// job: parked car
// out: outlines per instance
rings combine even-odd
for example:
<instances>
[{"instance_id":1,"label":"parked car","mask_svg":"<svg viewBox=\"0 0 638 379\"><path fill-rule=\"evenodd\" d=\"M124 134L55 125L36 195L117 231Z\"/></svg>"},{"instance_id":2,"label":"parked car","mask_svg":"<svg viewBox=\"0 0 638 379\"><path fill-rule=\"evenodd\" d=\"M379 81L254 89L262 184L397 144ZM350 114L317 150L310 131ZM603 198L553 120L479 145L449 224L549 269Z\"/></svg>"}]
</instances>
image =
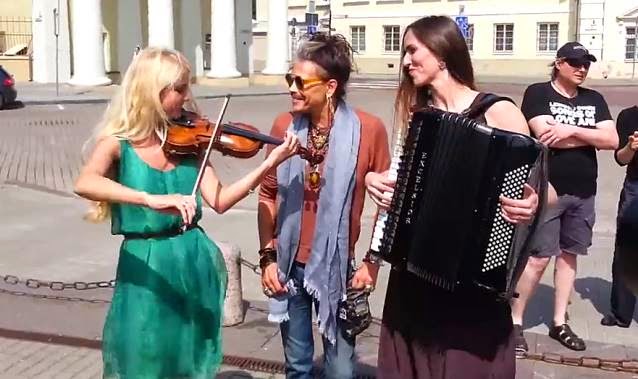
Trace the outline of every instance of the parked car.
<instances>
[{"instance_id":1,"label":"parked car","mask_svg":"<svg viewBox=\"0 0 638 379\"><path fill-rule=\"evenodd\" d=\"M15 81L11 75L0 65L0 110L6 106L15 102L17 97L17 92L15 88Z\"/></svg>"}]
</instances>

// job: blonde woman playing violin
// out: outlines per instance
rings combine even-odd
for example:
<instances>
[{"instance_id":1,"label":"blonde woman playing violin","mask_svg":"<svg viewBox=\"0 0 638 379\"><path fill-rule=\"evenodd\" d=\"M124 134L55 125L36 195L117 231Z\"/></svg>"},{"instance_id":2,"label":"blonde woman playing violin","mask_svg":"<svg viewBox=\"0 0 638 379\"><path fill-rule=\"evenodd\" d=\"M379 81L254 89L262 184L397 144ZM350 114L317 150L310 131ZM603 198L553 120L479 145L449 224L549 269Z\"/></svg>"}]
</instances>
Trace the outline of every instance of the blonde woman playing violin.
<instances>
[{"instance_id":1,"label":"blonde woman playing violin","mask_svg":"<svg viewBox=\"0 0 638 379\"><path fill-rule=\"evenodd\" d=\"M202 199L218 213L223 213L243 198L260 183L265 174L297 151L297 138L289 134L280 146L276 147L260 166L233 184L223 187L209 163L195 157L183 158L166 154L161 147L170 119L178 117L185 103L193 105L190 96L191 66L180 52L165 49L149 48L138 53L126 72L118 95L114 97L99 128L94 149L76 182L75 193L96 202L97 206L93 219L106 219L110 210L113 234L123 234L117 271L117 283L103 331L104 377L157 378L211 378L222 360L221 337L222 309L226 286L226 270L220 250L196 224L201 217ZM201 164L206 164L196 196L191 196Z\"/></svg>"}]
</instances>

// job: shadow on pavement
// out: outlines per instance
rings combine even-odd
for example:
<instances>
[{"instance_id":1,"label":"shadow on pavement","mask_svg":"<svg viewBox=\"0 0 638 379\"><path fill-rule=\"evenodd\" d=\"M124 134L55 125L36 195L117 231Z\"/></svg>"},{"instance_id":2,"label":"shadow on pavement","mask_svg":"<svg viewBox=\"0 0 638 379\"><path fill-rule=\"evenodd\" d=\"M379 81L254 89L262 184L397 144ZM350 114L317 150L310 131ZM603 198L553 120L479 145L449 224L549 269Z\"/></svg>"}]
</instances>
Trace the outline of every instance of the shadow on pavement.
<instances>
[{"instance_id":1,"label":"shadow on pavement","mask_svg":"<svg viewBox=\"0 0 638 379\"><path fill-rule=\"evenodd\" d=\"M525 329L532 328L539 325L544 324L548 326L548 328L552 326L554 297L554 288L543 283L539 283L526 308L523 320L523 328Z\"/></svg>"},{"instance_id":2,"label":"shadow on pavement","mask_svg":"<svg viewBox=\"0 0 638 379\"><path fill-rule=\"evenodd\" d=\"M20 109L25 107L25 105L23 102L19 101L15 101L15 102L7 104L5 104L3 108L1 110L5 111L7 110Z\"/></svg>"},{"instance_id":3,"label":"shadow on pavement","mask_svg":"<svg viewBox=\"0 0 638 379\"><path fill-rule=\"evenodd\" d=\"M611 282L602 278L590 277L578 278L575 280L574 287L575 291L580 294L581 298L590 301L598 313L602 316L609 312L610 308L609 301L609 297L611 293Z\"/></svg>"},{"instance_id":4,"label":"shadow on pavement","mask_svg":"<svg viewBox=\"0 0 638 379\"><path fill-rule=\"evenodd\" d=\"M574 287L575 291L579 293L582 299L585 299L590 301L596 310L602 317L610 312L611 282L602 278L592 277L587 277L585 278L579 278L575 280ZM638 323L638 312L634 312L634 320Z\"/></svg>"},{"instance_id":5,"label":"shadow on pavement","mask_svg":"<svg viewBox=\"0 0 638 379\"><path fill-rule=\"evenodd\" d=\"M360 361L357 359L354 370L355 372L355 379L364 378L364 379L376 377L377 367ZM316 355L313 361L313 376L318 377L325 378L324 368L323 370L325 356L322 351L322 354ZM376 357L375 362L376 364Z\"/></svg>"}]
</instances>

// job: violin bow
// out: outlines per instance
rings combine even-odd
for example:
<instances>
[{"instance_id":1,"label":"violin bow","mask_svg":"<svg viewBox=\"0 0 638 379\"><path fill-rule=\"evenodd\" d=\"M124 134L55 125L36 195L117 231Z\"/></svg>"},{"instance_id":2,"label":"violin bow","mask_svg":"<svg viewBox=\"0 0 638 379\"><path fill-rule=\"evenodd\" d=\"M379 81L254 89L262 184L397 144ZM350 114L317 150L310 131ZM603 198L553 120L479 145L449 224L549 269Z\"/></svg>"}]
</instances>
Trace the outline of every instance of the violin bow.
<instances>
[{"instance_id":1,"label":"violin bow","mask_svg":"<svg viewBox=\"0 0 638 379\"><path fill-rule=\"evenodd\" d=\"M201 182L203 175L204 170L208 161L215 139L217 135L217 131L221 124L222 119L224 115L231 96L229 93L225 97L223 104L218 116L217 121L213 130L210 141L203 158L193 190L191 195L195 196Z\"/></svg>"}]
</instances>

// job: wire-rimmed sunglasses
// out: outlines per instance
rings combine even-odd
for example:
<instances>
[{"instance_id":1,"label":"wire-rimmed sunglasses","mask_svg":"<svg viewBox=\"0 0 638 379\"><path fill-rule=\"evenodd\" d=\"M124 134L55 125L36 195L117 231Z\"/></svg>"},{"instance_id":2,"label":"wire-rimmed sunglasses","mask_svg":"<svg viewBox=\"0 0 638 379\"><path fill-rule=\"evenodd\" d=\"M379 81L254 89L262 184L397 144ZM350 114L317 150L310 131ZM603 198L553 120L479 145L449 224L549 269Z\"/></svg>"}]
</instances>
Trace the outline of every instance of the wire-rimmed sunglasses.
<instances>
[{"instance_id":1,"label":"wire-rimmed sunglasses","mask_svg":"<svg viewBox=\"0 0 638 379\"><path fill-rule=\"evenodd\" d=\"M290 73L288 73L284 76L289 88L294 83L298 91L302 91L318 84L325 82L325 80L321 78L316 77L312 78L307 78L305 79L300 76Z\"/></svg>"}]
</instances>

